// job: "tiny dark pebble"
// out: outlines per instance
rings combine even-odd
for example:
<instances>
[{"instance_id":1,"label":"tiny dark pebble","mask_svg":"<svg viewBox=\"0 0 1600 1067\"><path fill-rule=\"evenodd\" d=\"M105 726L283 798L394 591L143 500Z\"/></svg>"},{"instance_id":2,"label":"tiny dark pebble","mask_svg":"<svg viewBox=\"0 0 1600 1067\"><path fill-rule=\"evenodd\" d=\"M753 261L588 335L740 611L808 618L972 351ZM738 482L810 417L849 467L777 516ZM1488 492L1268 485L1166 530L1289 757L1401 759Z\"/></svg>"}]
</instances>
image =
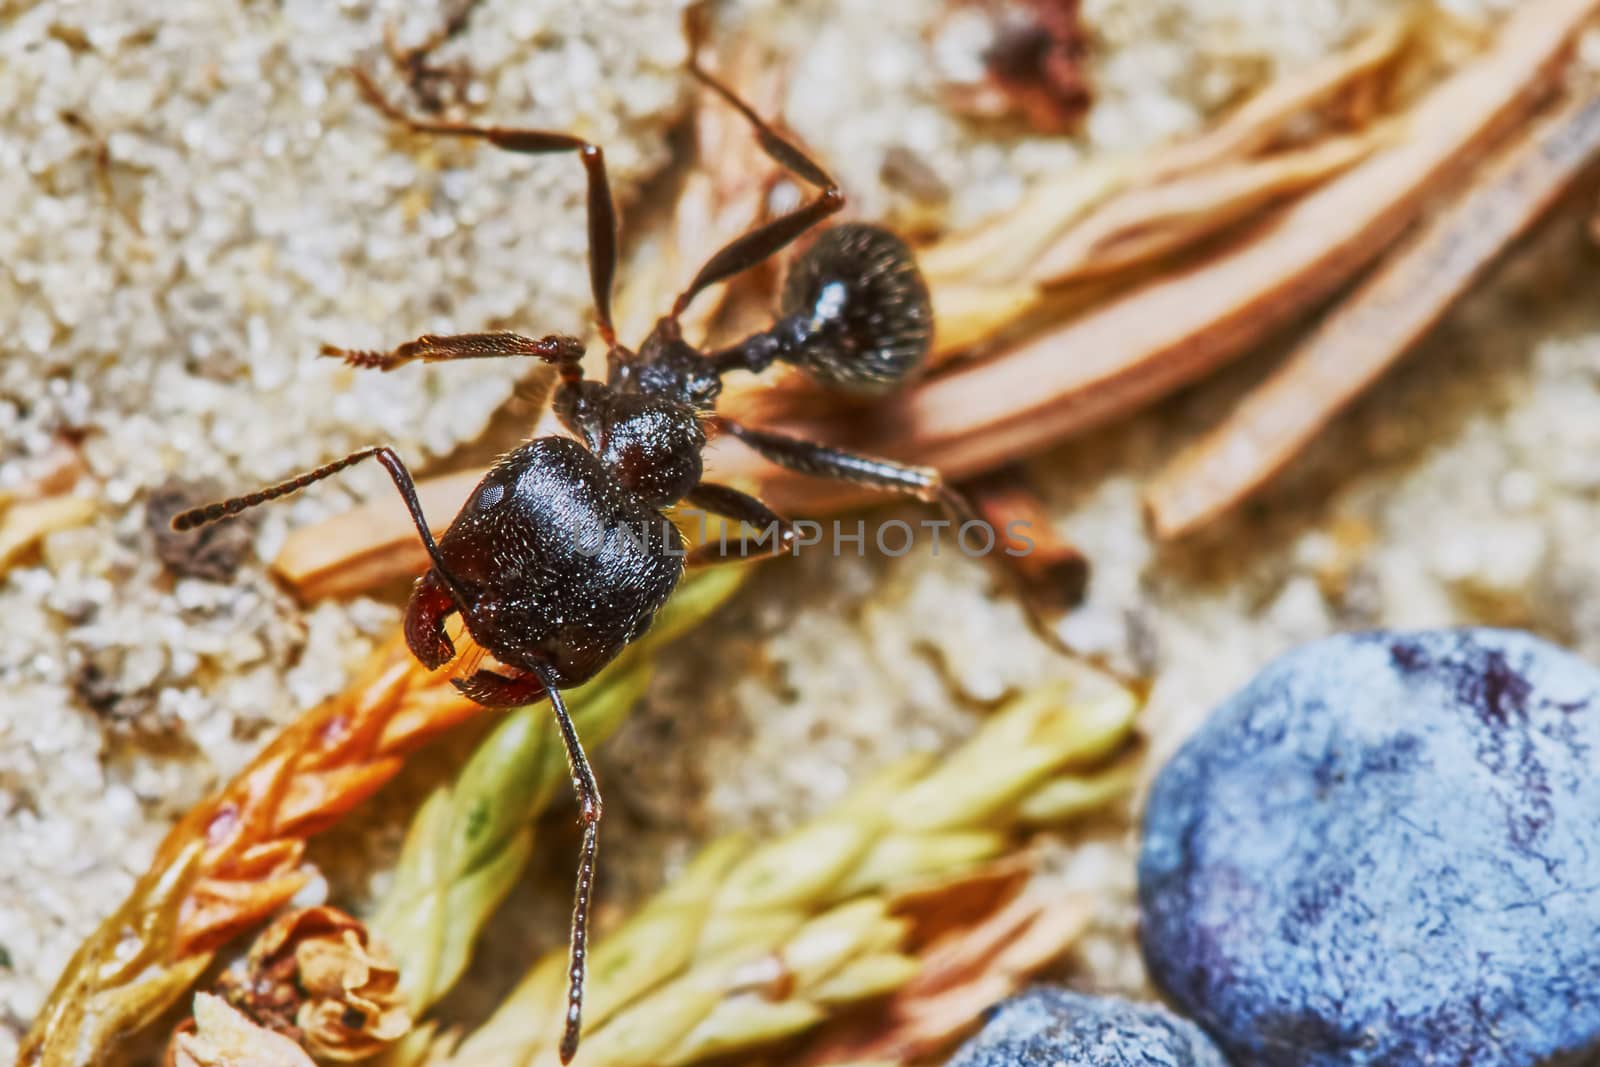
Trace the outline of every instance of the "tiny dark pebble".
<instances>
[{"instance_id":1,"label":"tiny dark pebble","mask_svg":"<svg viewBox=\"0 0 1600 1067\"><path fill-rule=\"evenodd\" d=\"M1518 632L1479 629L1341 636L1284 655L1216 711L1157 777L1148 803L1139 871L1143 950L1152 975L1184 1012L1205 1026L1237 1067L1436 1064L1500 1067L1600 1063L1600 671L1556 646Z\"/></svg>"},{"instance_id":2,"label":"tiny dark pebble","mask_svg":"<svg viewBox=\"0 0 1600 1067\"><path fill-rule=\"evenodd\" d=\"M1199 1028L1157 1005L1136 1003L1118 998L1083 995L1052 987L1038 987L1005 1001L995 1010L982 1031L963 1046L949 1062L948 1067L1226 1067L1225 1061Z\"/></svg>"},{"instance_id":3,"label":"tiny dark pebble","mask_svg":"<svg viewBox=\"0 0 1600 1067\"><path fill-rule=\"evenodd\" d=\"M171 530L170 519L181 511L218 501L226 495L221 486L209 480L196 482L170 479L150 493L145 504L145 525L154 542L156 553L168 570L177 576L196 578L225 583L234 577L242 561L251 553L257 519L249 513L186 532Z\"/></svg>"}]
</instances>

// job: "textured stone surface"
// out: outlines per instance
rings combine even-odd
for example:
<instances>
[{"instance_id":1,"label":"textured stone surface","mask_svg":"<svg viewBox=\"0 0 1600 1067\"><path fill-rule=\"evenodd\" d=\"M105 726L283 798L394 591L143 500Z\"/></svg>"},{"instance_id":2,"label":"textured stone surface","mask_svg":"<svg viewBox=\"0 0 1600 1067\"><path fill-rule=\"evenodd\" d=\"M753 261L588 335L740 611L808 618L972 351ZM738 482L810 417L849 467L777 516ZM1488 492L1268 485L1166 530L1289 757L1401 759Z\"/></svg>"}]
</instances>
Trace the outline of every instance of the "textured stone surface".
<instances>
[{"instance_id":1,"label":"textured stone surface","mask_svg":"<svg viewBox=\"0 0 1600 1067\"><path fill-rule=\"evenodd\" d=\"M947 1067L1227 1067L1219 1052L1196 1026L1159 1006L1132 1002L1120 998L1087 996L1049 987L1038 987L1001 1004L981 1032L959 1050Z\"/></svg>"},{"instance_id":2,"label":"textured stone surface","mask_svg":"<svg viewBox=\"0 0 1600 1067\"><path fill-rule=\"evenodd\" d=\"M1153 977L1214 1035L1239 1065L1473 1064L1482 1067L1541 1064L1600 1050L1600 780L1600 671L1555 646L1515 631L1473 629L1341 636L1308 645L1277 660L1216 712L1160 773L1149 800L1139 872L1143 944Z\"/></svg>"}]
</instances>

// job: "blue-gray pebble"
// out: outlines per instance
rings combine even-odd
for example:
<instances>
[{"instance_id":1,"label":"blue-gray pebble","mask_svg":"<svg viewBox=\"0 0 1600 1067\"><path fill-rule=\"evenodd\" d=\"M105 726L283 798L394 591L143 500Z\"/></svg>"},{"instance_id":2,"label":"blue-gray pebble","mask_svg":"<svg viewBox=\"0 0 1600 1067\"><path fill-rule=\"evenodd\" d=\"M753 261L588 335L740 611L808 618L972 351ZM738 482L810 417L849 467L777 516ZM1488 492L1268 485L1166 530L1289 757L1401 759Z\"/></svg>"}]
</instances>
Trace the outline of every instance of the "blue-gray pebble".
<instances>
[{"instance_id":1,"label":"blue-gray pebble","mask_svg":"<svg viewBox=\"0 0 1600 1067\"><path fill-rule=\"evenodd\" d=\"M947 1067L1227 1067L1217 1049L1196 1026L1156 1005L1134 1003L1119 998L1082 995L1051 987L1036 987L1001 1004L981 1032L960 1049Z\"/></svg>"},{"instance_id":2,"label":"blue-gray pebble","mask_svg":"<svg viewBox=\"0 0 1600 1067\"><path fill-rule=\"evenodd\" d=\"M1586 1062L1600 1054L1600 672L1564 650L1525 634L1491 629L1348 635L1317 642L1280 658L1217 710L1158 776L1147 807L1139 872L1143 949L1151 972L1180 1008L1208 1029L1236 1067L1433 1064L1484 1067Z\"/></svg>"}]
</instances>

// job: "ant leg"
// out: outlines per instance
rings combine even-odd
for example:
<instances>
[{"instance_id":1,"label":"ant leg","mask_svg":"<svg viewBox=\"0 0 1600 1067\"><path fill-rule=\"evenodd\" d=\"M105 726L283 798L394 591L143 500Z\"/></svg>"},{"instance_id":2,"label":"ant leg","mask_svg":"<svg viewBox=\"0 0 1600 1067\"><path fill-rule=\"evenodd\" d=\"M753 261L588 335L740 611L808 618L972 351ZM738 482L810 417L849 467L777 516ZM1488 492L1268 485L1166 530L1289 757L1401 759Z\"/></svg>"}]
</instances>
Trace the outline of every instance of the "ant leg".
<instances>
[{"instance_id":1,"label":"ant leg","mask_svg":"<svg viewBox=\"0 0 1600 1067\"><path fill-rule=\"evenodd\" d=\"M791 551L797 532L793 524L770 509L766 504L752 496L726 486L712 483L702 483L686 495L687 502L709 513L726 517L757 528L763 532L757 535L744 535L730 541L725 534L714 541L707 541L690 551L685 565L693 567L726 562L746 561L765 546L773 556Z\"/></svg>"},{"instance_id":2,"label":"ant leg","mask_svg":"<svg viewBox=\"0 0 1600 1067\"><path fill-rule=\"evenodd\" d=\"M607 347L615 347L616 337L612 319L611 300L617 260L617 227L615 207L610 192L602 148L579 137L561 132L480 125L412 116L385 97L367 73L358 68L353 71L360 90L369 103L387 117L414 132L481 139L509 151L528 154L543 154L567 151L577 152L586 170L591 285L598 329Z\"/></svg>"},{"instance_id":3,"label":"ant leg","mask_svg":"<svg viewBox=\"0 0 1600 1067\"><path fill-rule=\"evenodd\" d=\"M728 87L698 65L697 60L691 59L690 72L735 109L753 126L760 146L769 157L821 191L812 201L735 239L712 256L674 303L669 319L677 320L700 292L772 256L820 221L844 208L844 196L836 181L824 169L778 133Z\"/></svg>"},{"instance_id":4,"label":"ant leg","mask_svg":"<svg viewBox=\"0 0 1600 1067\"><path fill-rule=\"evenodd\" d=\"M562 1038L559 1048L561 1063L571 1062L579 1044L584 988L587 965L587 946L589 914L597 856L598 826L603 810L599 789L561 693L542 673L536 672L548 692L567 753L573 787L579 803L583 836L576 885L569 949L568 997Z\"/></svg>"},{"instance_id":5,"label":"ant leg","mask_svg":"<svg viewBox=\"0 0 1600 1067\"><path fill-rule=\"evenodd\" d=\"M579 803L583 833L570 938L568 999L560 1050L561 1063L569 1063L578 1048L587 961L588 920L597 856L598 826L602 813L602 801L598 786L561 693L541 671L531 670L511 677L485 668L464 679L453 679L453 684L468 698L490 707L523 707L548 694L567 753L572 784Z\"/></svg>"},{"instance_id":6,"label":"ant leg","mask_svg":"<svg viewBox=\"0 0 1600 1067\"><path fill-rule=\"evenodd\" d=\"M873 489L913 496L925 502L937 504L958 532L971 523L983 523L965 497L947 484L942 474L933 467L913 466L859 454L794 437L745 427L728 419L715 416L714 427L727 432L774 464L797 473L845 481ZM1024 575L1004 557L989 552L1020 602L1031 628L1044 642L1062 654L1092 664L1133 688L1143 684L1126 677L1099 657L1081 653L1066 645L1043 615Z\"/></svg>"},{"instance_id":7,"label":"ant leg","mask_svg":"<svg viewBox=\"0 0 1600 1067\"><path fill-rule=\"evenodd\" d=\"M346 349L323 344L320 355L342 359L349 366L389 371L415 360L438 362L460 359L532 356L556 365L564 382L574 384L582 378L580 362L585 348L578 338L558 335L535 339L508 332L450 335L425 335L386 352Z\"/></svg>"},{"instance_id":8,"label":"ant leg","mask_svg":"<svg viewBox=\"0 0 1600 1067\"><path fill-rule=\"evenodd\" d=\"M388 471L398 490L437 573L460 605L470 604L471 599L453 577L441 555L421 508L413 480L400 457L389 446L371 446L306 473L255 492L187 510L174 516L170 523L172 529L183 532L236 515L252 507L293 493L368 458L376 458Z\"/></svg>"}]
</instances>

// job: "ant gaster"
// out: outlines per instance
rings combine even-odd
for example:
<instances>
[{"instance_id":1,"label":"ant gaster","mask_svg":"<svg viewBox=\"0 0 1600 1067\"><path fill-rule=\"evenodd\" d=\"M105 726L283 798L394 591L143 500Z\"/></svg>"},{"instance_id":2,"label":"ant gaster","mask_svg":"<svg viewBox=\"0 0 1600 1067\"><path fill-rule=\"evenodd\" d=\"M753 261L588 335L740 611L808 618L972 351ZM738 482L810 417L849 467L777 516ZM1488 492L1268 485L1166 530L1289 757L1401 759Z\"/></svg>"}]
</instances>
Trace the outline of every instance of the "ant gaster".
<instances>
[{"instance_id":1,"label":"ant gaster","mask_svg":"<svg viewBox=\"0 0 1600 1067\"><path fill-rule=\"evenodd\" d=\"M429 669L442 667L456 655L445 620L459 612L467 633L500 664L451 681L470 699L494 708L522 706L549 697L565 745L583 829L570 947L569 991L560 1056L567 1063L577 1050L587 955L587 927L602 806L600 793L561 693L590 679L647 629L687 567L747 558L762 540L717 540L688 551L661 509L680 502L778 534L779 550L792 546L796 529L754 496L702 479L702 451L710 436L729 434L782 468L938 502L959 524L974 520L971 510L934 469L895 463L745 426L714 413L724 374L738 370L758 372L782 360L828 384L859 394L886 391L917 370L930 346L933 326L929 295L907 247L894 235L870 225L845 224L826 231L803 255L785 280L784 313L771 327L721 351L701 352L683 340L678 320L699 292L771 257L845 204L837 182L719 81L691 62L693 74L746 118L767 155L818 190L806 204L735 239L709 259L635 353L617 342L610 309L616 253L616 219L601 148L566 133L476 125L415 117L394 106L358 71L363 94L389 118L415 132L478 139L518 153L576 152L586 169L591 281L598 333L608 350L606 382L583 379L583 342L563 335L535 339L508 332L421 337L387 352L322 349L354 366L388 371L414 361L533 356L557 369L552 408L573 435L533 438L497 460L436 543L421 509L411 477L399 456L387 446L372 447L260 491L182 513L171 524L185 531L290 493L370 457L382 464L395 482L432 563L411 594L403 624L410 651ZM641 531L587 545L574 531Z\"/></svg>"}]
</instances>

